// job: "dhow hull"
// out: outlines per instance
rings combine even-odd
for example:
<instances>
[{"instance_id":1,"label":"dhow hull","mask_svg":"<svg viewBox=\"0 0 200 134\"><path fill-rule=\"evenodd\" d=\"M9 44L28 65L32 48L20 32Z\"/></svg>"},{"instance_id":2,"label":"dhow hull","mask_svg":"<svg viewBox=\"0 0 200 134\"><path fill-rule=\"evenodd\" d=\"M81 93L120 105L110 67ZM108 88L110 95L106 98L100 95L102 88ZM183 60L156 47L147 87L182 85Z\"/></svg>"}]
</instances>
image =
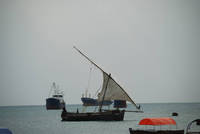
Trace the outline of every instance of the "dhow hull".
<instances>
[{"instance_id":1,"label":"dhow hull","mask_svg":"<svg viewBox=\"0 0 200 134\"><path fill-rule=\"evenodd\" d=\"M124 117L124 112L126 111L122 110L123 111L119 110L106 111L102 112L88 113L74 113L66 112L64 109L61 115L62 121L123 121Z\"/></svg>"}]
</instances>

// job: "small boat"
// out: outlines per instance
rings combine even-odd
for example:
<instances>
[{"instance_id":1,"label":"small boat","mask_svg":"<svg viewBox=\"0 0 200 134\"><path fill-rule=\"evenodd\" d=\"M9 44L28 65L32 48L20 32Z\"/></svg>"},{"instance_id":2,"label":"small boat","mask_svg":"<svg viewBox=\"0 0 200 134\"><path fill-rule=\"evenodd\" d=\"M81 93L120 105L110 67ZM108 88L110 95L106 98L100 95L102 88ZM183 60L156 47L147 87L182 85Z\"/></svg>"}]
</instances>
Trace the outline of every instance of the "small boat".
<instances>
[{"instance_id":1,"label":"small boat","mask_svg":"<svg viewBox=\"0 0 200 134\"><path fill-rule=\"evenodd\" d=\"M95 63L91 60L78 49L75 47L74 47L78 52L88 60L102 72L103 76L103 86L101 86L102 88L99 94L98 95L98 101L100 102L98 105L99 108L97 113L96 111L93 112L85 112L79 113L77 109L77 112L68 112L64 107L61 115L62 121L120 121L124 120L125 109L121 110L120 109L120 108L124 108L126 107L126 103L124 102L128 101L132 103L137 109L137 111L140 111L140 106L135 103L129 96L125 91L111 76L112 75L107 73L102 69ZM102 110L103 102L108 101L114 101L115 99L116 101L114 104L116 109L111 110L107 110L103 109Z\"/></svg>"},{"instance_id":2,"label":"small boat","mask_svg":"<svg viewBox=\"0 0 200 134\"><path fill-rule=\"evenodd\" d=\"M176 125L176 123L174 119L166 117L161 117L163 118L146 118L142 119L139 123L139 125L148 125L155 126L170 125ZM146 129L148 130L135 129L135 130L131 128L129 128L129 130L130 134L184 134L184 130L179 130L175 129L171 130L162 130L148 129L150 130Z\"/></svg>"},{"instance_id":3,"label":"small boat","mask_svg":"<svg viewBox=\"0 0 200 134\"><path fill-rule=\"evenodd\" d=\"M172 115L173 116L178 116L178 113L177 112L173 112Z\"/></svg>"},{"instance_id":4,"label":"small boat","mask_svg":"<svg viewBox=\"0 0 200 134\"><path fill-rule=\"evenodd\" d=\"M53 84L51 88L49 96L50 96L51 92L53 91L52 97L48 97L46 100L46 109L49 110L63 109L65 107L65 103L63 97L63 92L61 92L58 88L58 87L55 83L54 81Z\"/></svg>"}]
</instances>

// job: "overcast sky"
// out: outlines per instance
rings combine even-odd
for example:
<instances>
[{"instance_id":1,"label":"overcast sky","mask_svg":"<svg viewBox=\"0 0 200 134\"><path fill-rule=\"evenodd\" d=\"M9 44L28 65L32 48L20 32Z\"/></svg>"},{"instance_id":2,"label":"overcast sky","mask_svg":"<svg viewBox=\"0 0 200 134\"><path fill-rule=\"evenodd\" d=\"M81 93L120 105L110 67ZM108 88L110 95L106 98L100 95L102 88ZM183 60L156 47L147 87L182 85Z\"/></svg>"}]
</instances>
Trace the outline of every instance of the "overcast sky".
<instances>
[{"instance_id":1,"label":"overcast sky","mask_svg":"<svg viewBox=\"0 0 200 134\"><path fill-rule=\"evenodd\" d=\"M45 100L48 96L52 82L56 82L65 93L65 100L67 104L77 104L81 103L80 97L87 87L90 67L92 67L91 80L89 87L89 92L95 93L102 83L102 75L100 71L92 66L88 61L73 49L74 44L107 72L112 74L113 78L124 88L136 103L167 102L200 102L200 36L200 0L98 0L64 0L40 1L20 0L16 1L8 0L0 0L0 105L38 105L45 104Z\"/></svg>"}]
</instances>

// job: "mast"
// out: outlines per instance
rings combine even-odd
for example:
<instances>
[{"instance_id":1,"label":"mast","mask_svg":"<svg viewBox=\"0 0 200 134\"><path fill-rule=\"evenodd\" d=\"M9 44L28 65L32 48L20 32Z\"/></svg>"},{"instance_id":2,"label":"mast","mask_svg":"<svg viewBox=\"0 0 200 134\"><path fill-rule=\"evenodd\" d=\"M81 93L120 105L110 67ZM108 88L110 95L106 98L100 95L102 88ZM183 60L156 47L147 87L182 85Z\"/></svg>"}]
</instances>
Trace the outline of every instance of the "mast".
<instances>
[{"instance_id":1,"label":"mast","mask_svg":"<svg viewBox=\"0 0 200 134\"><path fill-rule=\"evenodd\" d=\"M94 65L104 73L106 73L108 75L106 72L95 63L84 54L77 48L74 46L72 47L75 49L83 56Z\"/></svg>"},{"instance_id":2,"label":"mast","mask_svg":"<svg viewBox=\"0 0 200 134\"><path fill-rule=\"evenodd\" d=\"M109 74L108 79L106 83L105 91L104 92L102 100L99 108L99 112L101 112L103 103L107 89L108 84L111 74Z\"/></svg>"}]
</instances>

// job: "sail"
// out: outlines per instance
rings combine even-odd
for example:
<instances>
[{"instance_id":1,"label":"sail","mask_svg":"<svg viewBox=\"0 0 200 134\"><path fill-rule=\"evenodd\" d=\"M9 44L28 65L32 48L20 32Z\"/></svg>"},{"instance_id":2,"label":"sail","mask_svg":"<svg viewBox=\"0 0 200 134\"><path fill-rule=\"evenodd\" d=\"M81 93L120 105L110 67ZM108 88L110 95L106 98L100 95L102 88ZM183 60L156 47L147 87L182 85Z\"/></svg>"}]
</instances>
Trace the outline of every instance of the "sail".
<instances>
[{"instance_id":1,"label":"sail","mask_svg":"<svg viewBox=\"0 0 200 134\"><path fill-rule=\"evenodd\" d=\"M138 109L138 107L125 91L112 77L107 74L108 73L103 72L103 84L102 89L98 97L98 99L99 101L104 100L121 100L128 101L135 105Z\"/></svg>"},{"instance_id":2,"label":"sail","mask_svg":"<svg viewBox=\"0 0 200 134\"><path fill-rule=\"evenodd\" d=\"M95 63L91 60L84 54L78 49L74 46L74 50L75 49L83 56L94 65L103 73L103 84L102 89L98 96L98 101L102 101L103 102L105 100L123 100L131 102L132 104L136 106L137 109L140 109L140 105L136 105L136 103L132 100L121 86L109 75L101 68Z\"/></svg>"}]
</instances>

